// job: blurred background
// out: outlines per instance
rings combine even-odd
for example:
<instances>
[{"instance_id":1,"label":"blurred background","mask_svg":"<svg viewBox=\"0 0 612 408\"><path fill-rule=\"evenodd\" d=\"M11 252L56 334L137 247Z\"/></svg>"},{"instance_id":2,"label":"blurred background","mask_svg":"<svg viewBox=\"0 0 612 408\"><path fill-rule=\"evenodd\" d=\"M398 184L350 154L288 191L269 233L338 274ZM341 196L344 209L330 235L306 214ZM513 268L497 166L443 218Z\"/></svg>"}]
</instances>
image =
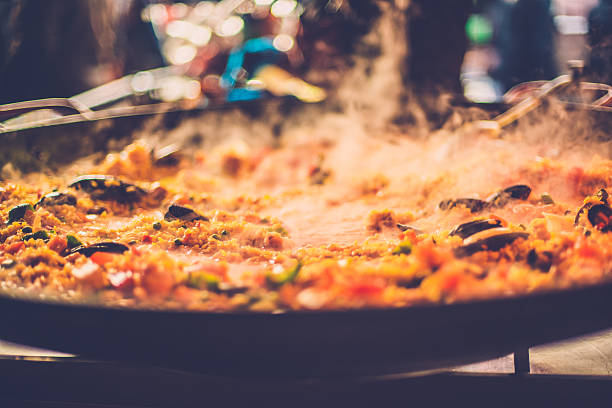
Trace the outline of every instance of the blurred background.
<instances>
[{"instance_id":1,"label":"blurred background","mask_svg":"<svg viewBox=\"0 0 612 408\"><path fill-rule=\"evenodd\" d=\"M500 102L505 92L518 83L535 80L548 80L567 70L566 60L583 58L588 64L587 77L595 81L612 83L612 0L234 0L179 2L142 0L10 0L0 2L0 103L51 97L69 97L130 74L141 73L132 78L132 90L137 94L149 90L148 97L165 101L186 98L226 102L258 99L265 95L290 95L306 102L318 102L333 90L355 63L354 55L376 58L384 47L383 41L403 44L400 87L410 88L414 95L428 95L440 91L478 103ZM393 17L404 30L388 34L376 43L363 41L383 12L393 9ZM172 75L162 74L160 80L150 69L173 67Z\"/></svg>"}]
</instances>

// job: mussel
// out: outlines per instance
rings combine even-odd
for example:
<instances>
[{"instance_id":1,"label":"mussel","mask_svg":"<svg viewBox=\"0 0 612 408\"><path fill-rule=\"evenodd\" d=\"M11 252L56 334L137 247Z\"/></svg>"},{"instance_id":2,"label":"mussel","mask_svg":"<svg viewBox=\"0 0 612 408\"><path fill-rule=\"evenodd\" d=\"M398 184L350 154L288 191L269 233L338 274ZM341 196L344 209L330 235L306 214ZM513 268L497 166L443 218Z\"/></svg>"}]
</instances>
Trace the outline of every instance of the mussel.
<instances>
[{"instance_id":1,"label":"mussel","mask_svg":"<svg viewBox=\"0 0 612 408\"><path fill-rule=\"evenodd\" d=\"M548 272L552 266L553 260L553 253L549 251L536 251L535 249L531 249L527 255L527 262L531 267L535 269L539 269L544 272Z\"/></svg>"},{"instance_id":2,"label":"mussel","mask_svg":"<svg viewBox=\"0 0 612 408\"><path fill-rule=\"evenodd\" d=\"M455 207L460 206L464 206L468 208L473 213L480 212L488 206L487 202L479 199L467 198L460 198L458 199L450 199L444 200L439 203L439 208L443 210L449 210Z\"/></svg>"},{"instance_id":3,"label":"mussel","mask_svg":"<svg viewBox=\"0 0 612 408\"><path fill-rule=\"evenodd\" d=\"M224 294L231 297L237 294L242 294L247 292L249 288L248 286L237 286L222 282L209 290L214 292Z\"/></svg>"},{"instance_id":4,"label":"mussel","mask_svg":"<svg viewBox=\"0 0 612 408\"><path fill-rule=\"evenodd\" d=\"M123 244L114 242L102 242L94 244L78 246L70 249L64 255L69 255L75 253L80 253L88 257L90 257L93 253L98 252L114 253L119 254L123 253L129 250L127 246Z\"/></svg>"},{"instance_id":5,"label":"mussel","mask_svg":"<svg viewBox=\"0 0 612 408\"><path fill-rule=\"evenodd\" d=\"M602 189L599 190L595 195L601 202L607 205L609 205L608 201L609 195L606 190L602 188Z\"/></svg>"},{"instance_id":6,"label":"mussel","mask_svg":"<svg viewBox=\"0 0 612 408\"><path fill-rule=\"evenodd\" d=\"M612 210L609 206L602 204L596 204L589 208L587 215L589 222L596 228L604 232L608 232L612 231Z\"/></svg>"},{"instance_id":7,"label":"mussel","mask_svg":"<svg viewBox=\"0 0 612 408\"><path fill-rule=\"evenodd\" d=\"M87 192L93 198L103 200L122 202L135 202L139 201L147 195L146 190L132 184L123 181L115 177L103 175L86 175L77 178L68 185L70 187Z\"/></svg>"},{"instance_id":8,"label":"mussel","mask_svg":"<svg viewBox=\"0 0 612 408\"><path fill-rule=\"evenodd\" d=\"M462 205L468 208L473 213L479 212L490 207L503 207L512 199L526 200L529 196L531 192L531 188L526 185L519 184L505 188L492 195L485 200L470 198L449 199L441 201L439 204L439 208L443 210L449 210L454 207Z\"/></svg>"},{"instance_id":9,"label":"mussel","mask_svg":"<svg viewBox=\"0 0 612 408\"><path fill-rule=\"evenodd\" d=\"M398 286L403 288L410 289L418 288L421 284L424 279L424 277L414 277L413 279L407 280L398 281L397 284Z\"/></svg>"},{"instance_id":10,"label":"mussel","mask_svg":"<svg viewBox=\"0 0 612 408\"><path fill-rule=\"evenodd\" d=\"M574 225L576 226L579 224L580 218L585 211L589 211L595 204L592 200L582 205L577 212L574 221ZM592 197L596 198L599 202L599 203L609 207L608 200L609 196L606 190L602 188L596 193Z\"/></svg>"},{"instance_id":11,"label":"mussel","mask_svg":"<svg viewBox=\"0 0 612 408\"><path fill-rule=\"evenodd\" d=\"M402 231L413 231L417 234L423 234L423 231L417 228L412 226L399 223L397 223L396 226Z\"/></svg>"},{"instance_id":12,"label":"mussel","mask_svg":"<svg viewBox=\"0 0 612 408\"><path fill-rule=\"evenodd\" d=\"M501 220L497 219L483 219L479 220L476 220L461 224L452 229L449 233L449 236L458 236L464 239L477 233L489 229L498 228L502 226Z\"/></svg>"},{"instance_id":13,"label":"mussel","mask_svg":"<svg viewBox=\"0 0 612 408\"><path fill-rule=\"evenodd\" d=\"M164 216L165 221L180 220L188 222L198 220L208 221L208 218L199 214L190 208L172 204Z\"/></svg>"},{"instance_id":14,"label":"mussel","mask_svg":"<svg viewBox=\"0 0 612 408\"><path fill-rule=\"evenodd\" d=\"M496 193L491 196L486 200L491 206L498 207L502 207L506 205L511 199L527 200L531 192L531 188L526 185L519 184L519 185L510 186Z\"/></svg>"},{"instance_id":15,"label":"mussel","mask_svg":"<svg viewBox=\"0 0 612 408\"><path fill-rule=\"evenodd\" d=\"M184 155L181 149L176 144L172 144L163 147L159 149L151 150L151 157L153 165L159 167L174 167L178 165L182 159Z\"/></svg>"},{"instance_id":16,"label":"mussel","mask_svg":"<svg viewBox=\"0 0 612 408\"><path fill-rule=\"evenodd\" d=\"M512 243L519 238L526 239L529 235L528 233L512 231L506 228L495 228L475 234L469 238L464 243L464 245L455 249L455 255L458 257L468 256L481 251L497 251L506 246Z\"/></svg>"},{"instance_id":17,"label":"mussel","mask_svg":"<svg viewBox=\"0 0 612 408\"><path fill-rule=\"evenodd\" d=\"M36 207L43 206L48 206L65 205L76 206L77 200L75 196L71 194L54 191L45 195L36 203Z\"/></svg>"}]
</instances>

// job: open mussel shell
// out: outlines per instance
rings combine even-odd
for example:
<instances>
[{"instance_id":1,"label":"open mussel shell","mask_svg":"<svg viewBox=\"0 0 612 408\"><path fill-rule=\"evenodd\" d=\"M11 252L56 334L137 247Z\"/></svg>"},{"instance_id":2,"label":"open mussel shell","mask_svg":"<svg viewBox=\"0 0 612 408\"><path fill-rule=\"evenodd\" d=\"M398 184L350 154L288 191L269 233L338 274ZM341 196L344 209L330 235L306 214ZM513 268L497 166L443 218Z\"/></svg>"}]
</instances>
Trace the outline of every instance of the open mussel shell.
<instances>
[{"instance_id":1,"label":"open mussel shell","mask_svg":"<svg viewBox=\"0 0 612 408\"><path fill-rule=\"evenodd\" d=\"M413 231L417 234L421 234L425 233L421 230L413 226L397 223L396 225L399 230L403 232L406 231Z\"/></svg>"},{"instance_id":2,"label":"open mussel shell","mask_svg":"<svg viewBox=\"0 0 612 408\"><path fill-rule=\"evenodd\" d=\"M604 232L612 231L612 210L609 206L602 204L597 204L589 208L587 215L589 222L596 228Z\"/></svg>"},{"instance_id":3,"label":"open mussel shell","mask_svg":"<svg viewBox=\"0 0 612 408\"><path fill-rule=\"evenodd\" d=\"M599 190L595 195L602 203L607 204L608 202L609 195L607 191L603 188Z\"/></svg>"},{"instance_id":4,"label":"open mussel shell","mask_svg":"<svg viewBox=\"0 0 612 408\"><path fill-rule=\"evenodd\" d=\"M199 214L190 208L172 204L168 209L164 217L165 221L180 220L188 222L198 220L208 221L208 218Z\"/></svg>"},{"instance_id":5,"label":"open mussel shell","mask_svg":"<svg viewBox=\"0 0 612 408\"><path fill-rule=\"evenodd\" d=\"M470 198L449 199L441 201L439 204L439 208L443 210L449 210L455 207L462 205L470 209L472 213L479 212L489 207L502 207L507 204L510 200L516 199L521 200L526 200L529 196L532 190L529 186L521 184L505 188L492 195L485 200Z\"/></svg>"},{"instance_id":6,"label":"open mussel shell","mask_svg":"<svg viewBox=\"0 0 612 408\"><path fill-rule=\"evenodd\" d=\"M527 262L532 268L540 270L544 272L548 272L552 265L554 256L552 252L548 251L536 251L535 249L531 249L528 253L526 258Z\"/></svg>"},{"instance_id":7,"label":"open mussel shell","mask_svg":"<svg viewBox=\"0 0 612 408\"><path fill-rule=\"evenodd\" d=\"M84 245L73 248L67 251L66 256L75 253L79 253L89 257L96 252L101 252L121 254L129 250L127 246L123 244L114 242L101 242L96 244L88 245Z\"/></svg>"},{"instance_id":8,"label":"open mussel shell","mask_svg":"<svg viewBox=\"0 0 612 408\"><path fill-rule=\"evenodd\" d=\"M92 198L103 200L122 202L135 202L139 201L147 194L146 190L132 184L123 181L115 177L103 175L86 175L74 179L68 186L83 191L89 194Z\"/></svg>"},{"instance_id":9,"label":"open mussel shell","mask_svg":"<svg viewBox=\"0 0 612 408\"><path fill-rule=\"evenodd\" d=\"M171 144L155 150L151 151L151 155L152 161L154 166L161 167L173 167L177 166L184 157L184 154L182 150L179 146L175 144Z\"/></svg>"},{"instance_id":10,"label":"open mussel shell","mask_svg":"<svg viewBox=\"0 0 612 408\"><path fill-rule=\"evenodd\" d=\"M497 219L483 219L479 220L476 220L461 224L452 229L449 233L449 236L458 236L464 239L482 231L490 229L497 228L501 227L501 220Z\"/></svg>"},{"instance_id":11,"label":"open mussel shell","mask_svg":"<svg viewBox=\"0 0 612 408\"><path fill-rule=\"evenodd\" d=\"M450 199L444 200L439 203L439 208L442 210L449 210L455 207L460 206L464 206L468 208L473 213L479 212L488 206L487 202L479 199L469 198L460 198L458 199Z\"/></svg>"},{"instance_id":12,"label":"open mussel shell","mask_svg":"<svg viewBox=\"0 0 612 408\"><path fill-rule=\"evenodd\" d=\"M55 191L47 194L40 198L40 200L36 203L36 207L45 206L67 205L74 206L76 205L77 201L76 197L74 195L67 193L63 193Z\"/></svg>"},{"instance_id":13,"label":"open mussel shell","mask_svg":"<svg viewBox=\"0 0 612 408\"><path fill-rule=\"evenodd\" d=\"M455 249L455 255L458 257L468 256L481 251L497 251L519 239L524 239L528 238L529 234L525 232L512 231L506 228L495 228L478 233L464 241L464 245Z\"/></svg>"},{"instance_id":14,"label":"open mussel shell","mask_svg":"<svg viewBox=\"0 0 612 408\"><path fill-rule=\"evenodd\" d=\"M486 201L491 205L497 207L502 207L506 205L509 201L513 199L520 200L527 200L532 190L529 186L521 184L518 185L510 186L496 193L489 197Z\"/></svg>"},{"instance_id":15,"label":"open mussel shell","mask_svg":"<svg viewBox=\"0 0 612 408\"><path fill-rule=\"evenodd\" d=\"M581 217L586 211L588 212L594 206L598 203L589 200L586 202L578 210L575 217L574 221L574 225L578 226ZM598 191L592 196L598 199L600 203L607 207L609 207L608 199L609 195L607 191L603 188ZM594 219L598 218L598 212L606 210L595 210L593 214ZM591 220L589 217L589 220L593 226L597 226Z\"/></svg>"},{"instance_id":16,"label":"open mussel shell","mask_svg":"<svg viewBox=\"0 0 612 408\"><path fill-rule=\"evenodd\" d=\"M233 296L237 294L242 294L247 292L249 288L248 286L240 286L232 285L225 283L221 283L216 287L209 290L219 293L225 294L229 296Z\"/></svg>"}]
</instances>

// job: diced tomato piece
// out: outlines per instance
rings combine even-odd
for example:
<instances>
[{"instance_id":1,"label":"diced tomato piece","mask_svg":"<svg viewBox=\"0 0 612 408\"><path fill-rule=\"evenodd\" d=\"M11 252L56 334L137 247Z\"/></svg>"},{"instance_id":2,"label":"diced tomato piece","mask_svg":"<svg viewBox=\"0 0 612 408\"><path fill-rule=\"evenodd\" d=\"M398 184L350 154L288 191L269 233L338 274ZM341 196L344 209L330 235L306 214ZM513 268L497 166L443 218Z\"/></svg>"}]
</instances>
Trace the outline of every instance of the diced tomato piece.
<instances>
[{"instance_id":1,"label":"diced tomato piece","mask_svg":"<svg viewBox=\"0 0 612 408\"><path fill-rule=\"evenodd\" d=\"M142 239L143 242L146 243L152 243L152 237L149 235L144 235Z\"/></svg>"},{"instance_id":2,"label":"diced tomato piece","mask_svg":"<svg viewBox=\"0 0 612 408\"><path fill-rule=\"evenodd\" d=\"M16 242L14 243L9 245L5 252L7 252L11 254L14 254L18 252L23 248L24 248L24 243L22 242Z\"/></svg>"},{"instance_id":3,"label":"diced tomato piece","mask_svg":"<svg viewBox=\"0 0 612 408\"><path fill-rule=\"evenodd\" d=\"M184 304L188 305L193 302L196 301L201 294L199 290L193 289L183 285L176 287L173 292L175 299Z\"/></svg>"},{"instance_id":4,"label":"diced tomato piece","mask_svg":"<svg viewBox=\"0 0 612 408\"><path fill-rule=\"evenodd\" d=\"M146 290L149 295L160 296L167 296L171 291L175 283L174 276L171 272L158 265L151 265L147 267L142 280L142 285Z\"/></svg>"},{"instance_id":5,"label":"diced tomato piece","mask_svg":"<svg viewBox=\"0 0 612 408\"><path fill-rule=\"evenodd\" d=\"M416 242L417 240L417 236L415 231L413 230L407 230L405 231L404 231L399 234L399 238L401 241L405 241Z\"/></svg>"},{"instance_id":6,"label":"diced tomato piece","mask_svg":"<svg viewBox=\"0 0 612 408\"><path fill-rule=\"evenodd\" d=\"M58 236L54 236L47 244L48 248L56 252L61 254L67 247L67 242L66 238Z\"/></svg>"},{"instance_id":7,"label":"diced tomato piece","mask_svg":"<svg viewBox=\"0 0 612 408\"><path fill-rule=\"evenodd\" d=\"M441 286L444 291L451 291L455 289L458 285L460 281L460 275L455 273L456 274L449 274L445 276L441 283Z\"/></svg>"},{"instance_id":8,"label":"diced tomato piece","mask_svg":"<svg viewBox=\"0 0 612 408\"><path fill-rule=\"evenodd\" d=\"M91 255L90 259L95 263L99 265L101 265L110 262L115 258L115 254L104 252L96 252Z\"/></svg>"},{"instance_id":9,"label":"diced tomato piece","mask_svg":"<svg viewBox=\"0 0 612 408\"><path fill-rule=\"evenodd\" d=\"M360 282L351 286L349 290L353 295L358 296L370 296L378 294L383 290L383 286L381 286L379 282Z\"/></svg>"},{"instance_id":10,"label":"diced tomato piece","mask_svg":"<svg viewBox=\"0 0 612 408\"><path fill-rule=\"evenodd\" d=\"M206 159L206 155L205 154L203 151L197 151L195 155L195 160L198 164L202 164L205 163Z\"/></svg>"},{"instance_id":11,"label":"diced tomato piece","mask_svg":"<svg viewBox=\"0 0 612 408\"><path fill-rule=\"evenodd\" d=\"M578 255L584 258L594 257L599 254L599 249L594 245L588 242L588 239L585 237L581 237L577 239L577 240L573 248L577 251Z\"/></svg>"}]
</instances>

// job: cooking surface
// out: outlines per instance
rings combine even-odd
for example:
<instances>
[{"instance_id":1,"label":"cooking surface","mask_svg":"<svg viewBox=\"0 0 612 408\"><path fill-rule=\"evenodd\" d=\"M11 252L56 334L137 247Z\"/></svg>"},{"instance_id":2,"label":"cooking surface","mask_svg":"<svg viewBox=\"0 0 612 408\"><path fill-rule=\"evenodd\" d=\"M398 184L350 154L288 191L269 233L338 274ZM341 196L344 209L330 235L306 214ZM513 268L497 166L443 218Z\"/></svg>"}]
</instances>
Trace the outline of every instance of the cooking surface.
<instances>
[{"instance_id":1,"label":"cooking surface","mask_svg":"<svg viewBox=\"0 0 612 408\"><path fill-rule=\"evenodd\" d=\"M561 342L530 348L531 372L535 374L595 375L612 375L612 329ZM76 357L69 354L34 348L0 340L0 359L11 359L23 357L31 357L35 362L38 357L43 358L52 357L67 358ZM514 373L513 356L509 356L497 359L454 368L451 371L478 373Z\"/></svg>"},{"instance_id":2,"label":"cooking surface","mask_svg":"<svg viewBox=\"0 0 612 408\"><path fill-rule=\"evenodd\" d=\"M6 355L0 359L0 403L10 406L26 404L31 407L68 407L73 406L103 408L186 406L199 406L216 402L225 406L241 406L247 405L324 407L342 405L361 406L433 405L431 404L482 406L578 406L592 403L599 406L612 399L610 391L611 380L609 365L612 354L612 331L606 331L568 341L531 349L531 375L513 375L512 356L453 369L447 372L422 377L396 376L358 380L354 379L300 382L282 381L269 382L257 380L242 382L169 370L121 364L66 360L48 361L34 357L14 361L15 355L44 356L58 354L0 342L0 352Z\"/></svg>"}]
</instances>

